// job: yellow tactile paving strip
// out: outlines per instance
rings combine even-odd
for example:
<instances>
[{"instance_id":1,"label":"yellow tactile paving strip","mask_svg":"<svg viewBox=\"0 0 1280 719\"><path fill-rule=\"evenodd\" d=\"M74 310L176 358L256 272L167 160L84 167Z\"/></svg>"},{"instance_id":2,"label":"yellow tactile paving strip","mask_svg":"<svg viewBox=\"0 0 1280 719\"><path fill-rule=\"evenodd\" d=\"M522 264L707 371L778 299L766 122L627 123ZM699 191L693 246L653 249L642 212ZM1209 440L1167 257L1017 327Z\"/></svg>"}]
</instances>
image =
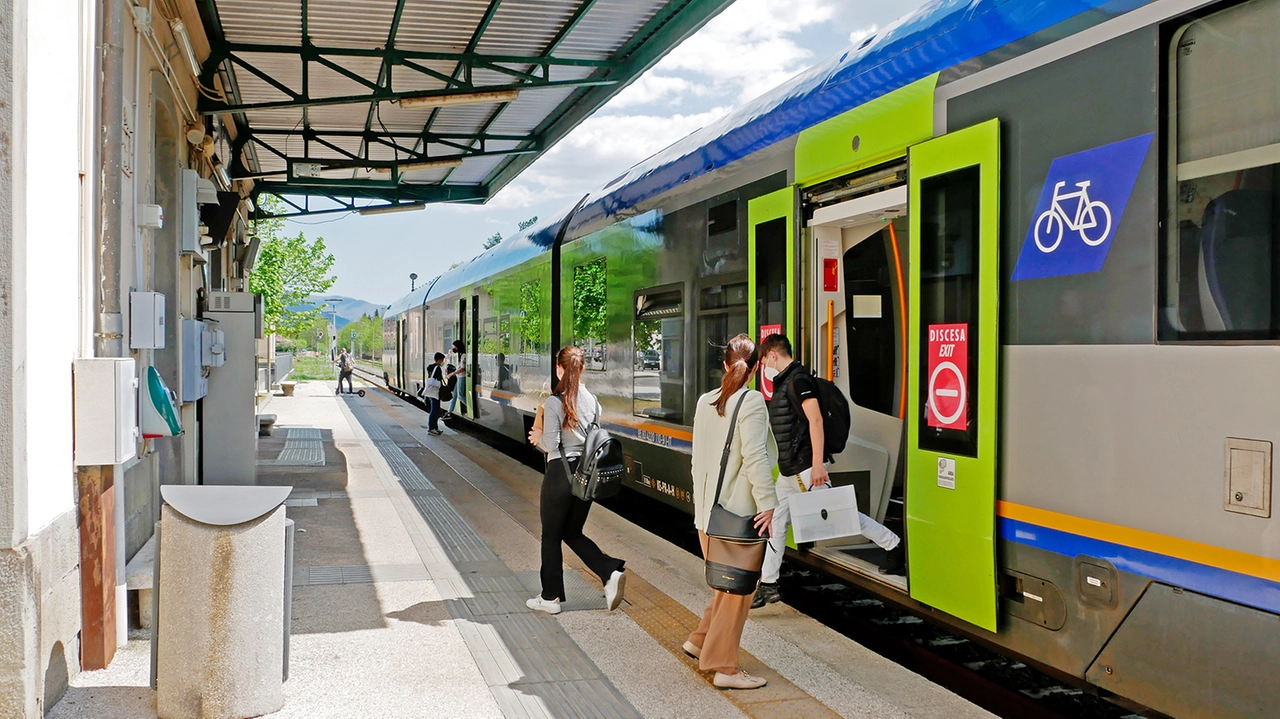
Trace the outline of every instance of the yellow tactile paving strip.
<instances>
[{"instance_id":1,"label":"yellow tactile paving strip","mask_svg":"<svg viewBox=\"0 0 1280 719\"><path fill-rule=\"evenodd\" d=\"M682 645L697 625L700 617L628 569L626 600L621 609L640 627L679 660L711 685L714 673L700 671L696 660L683 652ZM767 679L767 686L754 690L723 690L725 698L746 715L758 719L800 719L841 718L838 714L746 651L740 650L740 667L750 674ZM502 510L535 538L539 537L541 529L538 508L497 478L475 466L476 474L459 472L460 476ZM597 578L572 552L565 552L566 563L596 587L602 586ZM389 416L397 416L396 408L383 405ZM441 457L457 471L453 462ZM378 396L378 404L386 401Z\"/></svg>"},{"instance_id":2,"label":"yellow tactile paving strip","mask_svg":"<svg viewBox=\"0 0 1280 719\"><path fill-rule=\"evenodd\" d=\"M697 625L699 617L633 572L627 579L627 601L622 608L637 624L693 671L711 684L713 673L698 671L697 660L683 652L682 645ZM780 717L797 718L840 718L838 714L786 679L748 652L740 650L740 667L752 675L767 679L769 684L759 689L747 691L725 690L725 697L747 716L768 719Z\"/></svg>"}]
</instances>

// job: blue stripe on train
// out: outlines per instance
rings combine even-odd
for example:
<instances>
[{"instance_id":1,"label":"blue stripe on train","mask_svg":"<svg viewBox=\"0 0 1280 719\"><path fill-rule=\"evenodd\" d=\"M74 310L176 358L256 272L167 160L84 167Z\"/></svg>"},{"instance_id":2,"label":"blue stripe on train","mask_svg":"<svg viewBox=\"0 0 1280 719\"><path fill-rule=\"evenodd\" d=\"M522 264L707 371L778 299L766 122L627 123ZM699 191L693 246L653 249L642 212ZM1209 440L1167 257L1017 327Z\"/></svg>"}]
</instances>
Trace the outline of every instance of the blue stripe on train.
<instances>
[{"instance_id":1,"label":"blue stripe on train","mask_svg":"<svg viewBox=\"0 0 1280 719\"><path fill-rule=\"evenodd\" d=\"M1071 557L1082 555L1108 560L1119 569L1144 576L1165 583L1271 612L1280 613L1280 584L1268 580L1157 553L1078 535L1006 518L999 518L999 532L1002 539Z\"/></svg>"}]
</instances>

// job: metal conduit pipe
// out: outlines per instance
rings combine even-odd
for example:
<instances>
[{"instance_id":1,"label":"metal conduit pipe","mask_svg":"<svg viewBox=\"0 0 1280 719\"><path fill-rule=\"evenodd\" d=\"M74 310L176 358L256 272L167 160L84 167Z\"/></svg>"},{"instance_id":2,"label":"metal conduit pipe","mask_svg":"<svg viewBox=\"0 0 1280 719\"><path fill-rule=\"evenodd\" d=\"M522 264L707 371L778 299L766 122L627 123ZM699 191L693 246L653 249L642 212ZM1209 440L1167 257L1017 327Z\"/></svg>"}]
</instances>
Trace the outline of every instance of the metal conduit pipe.
<instances>
[{"instance_id":1,"label":"metal conduit pipe","mask_svg":"<svg viewBox=\"0 0 1280 719\"><path fill-rule=\"evenodd\" d=\"M96 355L100 357L124 357L128 350L124 343L124 328L121 293L121 259L123 236L123 201L124 193L123 168L124 81L125 77L124 38L126 15L126 0L102 0L100 57L101 61L101 214L98 275L99 307L95 336ZM127 643L127 600L125 542L125 511L124 472L117 466L113 468L113 507L115 578L115 630L117 647Z\"/></svg>"},{"instance_id":2,"label":"metal conduit pipe","mask_svg":"<svg viewBox=\"0 0 1280 719\"><path fill-rule=\"evenodd\" d=\"M100 59L101 65L101 191L98 260L98 312L95 331L96 355L100 357L124 357L122 310L120 286L123 184L122 177L123 150L124 48L125 0L102 0Z\"/></svg>"}]
</instances>

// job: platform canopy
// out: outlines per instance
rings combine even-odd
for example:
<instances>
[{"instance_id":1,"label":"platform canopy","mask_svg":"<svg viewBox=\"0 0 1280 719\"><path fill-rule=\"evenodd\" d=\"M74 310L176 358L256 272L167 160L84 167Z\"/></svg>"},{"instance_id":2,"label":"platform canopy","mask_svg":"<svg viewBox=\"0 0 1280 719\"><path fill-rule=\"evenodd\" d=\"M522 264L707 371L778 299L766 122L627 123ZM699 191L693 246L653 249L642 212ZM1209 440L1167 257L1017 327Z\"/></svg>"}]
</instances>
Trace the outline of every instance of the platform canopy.
<instances>
[{"instance_id":1,"label":"platform canopy","mask_svg":"<svg viewBox=\"0 0 1280 719\"><path fill-rule=\"evenodd\" d=\"M282 196L292 215L374 208L389 203L415 206L432 202L484 202L563 136L733 0L199 0L199 8L212 51L202 66L202 85L226 90L201 94L200 111L233 119L235 129L230 176L255 180L255 190Z\"/></svg>"}]
</instances>

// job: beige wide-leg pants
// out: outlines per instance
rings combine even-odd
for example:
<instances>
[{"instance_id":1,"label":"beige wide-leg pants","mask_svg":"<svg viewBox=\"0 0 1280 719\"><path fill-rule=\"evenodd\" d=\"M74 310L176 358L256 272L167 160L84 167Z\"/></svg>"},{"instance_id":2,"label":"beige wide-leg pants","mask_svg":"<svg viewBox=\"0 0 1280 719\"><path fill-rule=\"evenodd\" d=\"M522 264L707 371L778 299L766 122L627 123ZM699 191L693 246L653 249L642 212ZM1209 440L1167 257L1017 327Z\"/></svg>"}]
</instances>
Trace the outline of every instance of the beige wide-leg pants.
<instances>
[{"instance_id":1,"label":"beige wide-leg pants","mask_svg":"<svg viewBox=\"0 0 1280 719\"><path fill-rule=\"evenodd\" d=\"M700 649L700 670L713 671L726 674L737 674L739 670L739 644L753 597L751 594L740 596L712 589L712 596L697 628L689 637L689 642ZM705 533L698 531L704 557L708 547L708 539Z\"/></svg>"}]
</instances>

